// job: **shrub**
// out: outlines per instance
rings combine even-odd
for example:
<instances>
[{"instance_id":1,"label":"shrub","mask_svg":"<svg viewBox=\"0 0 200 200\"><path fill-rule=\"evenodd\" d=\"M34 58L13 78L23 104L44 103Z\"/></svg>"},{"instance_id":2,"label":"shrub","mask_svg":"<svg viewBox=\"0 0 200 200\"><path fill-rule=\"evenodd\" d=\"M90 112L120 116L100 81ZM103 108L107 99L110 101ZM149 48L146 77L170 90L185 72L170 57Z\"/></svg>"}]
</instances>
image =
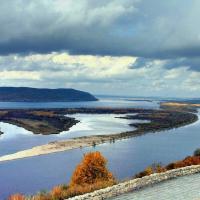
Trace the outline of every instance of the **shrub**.
<instances>
[{"instance_id":1,"label":"shrub","mask_svg":"<svg viewBox=\"0 0 200 200\"><path fill-rule=\"evenodd\" d=\"M53 200L51 195L47 193L40 193L36 195L31 198L30 200Z\"/></svg>"},{"instance_id":2,"label":"shrub","mask_svg":"<svg viewBox=\"0 0 200 200\"><path fill-rule=\"evenodd\" d=\"M82 161L77 167L74 172L71 179L70 185L63 185L55 186L49 193L43 192L40 193L34 196L28 198L27 196L26 200L62 200L78 195L84 194L90 192L110 186L111 186L115 183L115 179L112 174L108 171L107 166L106 168L107 161L101 154L100 152L90 152L92 153L85 154ZM12 196L11 196L9 200L25 200L24 196L21 195L22 198L15 198L13 197L18 197L17 194Z\"/></svg>"},{"instance_id":3,"label":"shrub","mask_svg":"<svg viewBox=\"0 0 200 200\"><path fill-rule=\"evenodd\" d=\"M171 163L167 165L166 168L167 170L171 170L176 168L176 167L175 163Z\"/></svg>"},{"instance_id":4,"label":"shrub","mask_svg":"<svg viewBox=\"0 0 200 200\"><path fill-rule=\"evenodd\" d=\"M155 173L161 173L166 171L166 168L161 165L163 164L157 163L156 163L152 165L153 171Z\"/></svg>"},{"instance_id":5,"label":"shrub","mask_svg":"<svg viewBox=\"0 0 200 200\"><path fill-rule=\"evenodd\" d=\"M200 156L189 156L184 159L183 160L171 163L168 165L167 165L166 169L168 170L175 169L188 166L195 165L199 165L200 163Z\"/></svg>"},{"instance_id":6,"label":"shrub","mask_svg":"<svg viewBox=\"0 0 200 200\"><path fill-rule=\"evenodd\" d=\"M199 148L195 150L193 155L196 156L200 156L200 148Z\"/></svg>"},{"instance_id":7,"label":"shrub","mask_svg":"<svg viewBox=\"0 0 200 200\"><path fill-rule=\"evenodd\" d=\"M15 195L11 195L8 199L9 200L25 200L25 196L24 196L21 194L13 194Z\"/></svg>"},{"instance_id":8,"label":"shrub","mask_svg":"<svg viewBox=\"0 0 200 200\"><path fill-rule=\"evenodd\" d=\"M67 187L60 185L58 186L56 186L52 189L51 194L53 199L58 200L62 200L63 199L65 195L65 191L66 191L68 187Z\"/></svg>"},{"instance_id":9,"label":"shrub","mask_svg":"<svg viewBox=\"0 0 200 200\"><path fill-rule=\"evenodd\" d=\"M107 162L107 160L102 156L100 152L90 152L92 153L85 154L83 159L81 163L77 166L73 174L71 179L70 186L78 185L82 185L83 186L87 184L93 184L99 182L109 181L113 181L114 182L115 180L112 174L108 171L106 166Z\"/></svg>"},{"instance_id":10,"label":"shrub","mask_svg":"<svg viewBox=\"0 0 200 200\"><path fill-rule=\"evenodd\" d=\"M153 174L153 168L151 166L147 167L144 171L144 172L146 176Z\"/></svg>"},{"instance_id":11,"label":"shrub","mask_svg":"<svg viewBox=\"0 0 200 200\"><path fill-rule=\"evenodd\" d=\"M149 175L153 174L153 168L150 166L148 167L143 171L135 175L135 178L141 178L145 176L149 176Z\"/></svg>"},{"instance_id":12,"label":"shrub","mask_svg":"<svg viewBox=\"0 0 200 200\"><path fill-rule=\"evenodd\" d=\"M108 187L113 185L113 181L101 181L97 182L93 184L77 185L72 186L68 188L68 189L65 193L65 198L73 197L79 195L81 195L87 193L92 192L96 190Z\"/></svg>"}]
</instances>

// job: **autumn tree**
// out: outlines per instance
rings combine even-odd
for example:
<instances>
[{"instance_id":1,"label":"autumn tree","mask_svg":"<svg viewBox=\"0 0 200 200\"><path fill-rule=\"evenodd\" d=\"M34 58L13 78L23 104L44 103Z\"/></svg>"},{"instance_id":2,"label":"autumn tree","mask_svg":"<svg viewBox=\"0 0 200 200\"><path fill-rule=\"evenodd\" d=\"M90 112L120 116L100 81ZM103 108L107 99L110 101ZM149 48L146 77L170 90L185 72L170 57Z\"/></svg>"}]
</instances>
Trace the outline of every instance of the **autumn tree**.
<instances>
[{"instance_id":1,"label":"autumn tree","mask_svg":"<svg viewBox=\"0 0 200 200\"><path fill-rule=\"evenodd\" d=\"M8 199L9 200L25 200L25 197L21 194L13 194L15 195L11 195Z\"/></svg>"},{"instance_id":2,"label":"autumn tree","mask_svg":"<svg viewBox=\"0 0 200 200\"><path fill-rule=\"evenodd\" d=\"M70 184L71 186L78 185L85 186L83 185L90 184L94 184L94 183L110 181L114 182L115 180L111 172L109 172L106 166L107 164L107 160L102 156L100 152L92 152L85 154L82 161L81 162L76 168L72 176Z\"/></svg>"}]
</instances>

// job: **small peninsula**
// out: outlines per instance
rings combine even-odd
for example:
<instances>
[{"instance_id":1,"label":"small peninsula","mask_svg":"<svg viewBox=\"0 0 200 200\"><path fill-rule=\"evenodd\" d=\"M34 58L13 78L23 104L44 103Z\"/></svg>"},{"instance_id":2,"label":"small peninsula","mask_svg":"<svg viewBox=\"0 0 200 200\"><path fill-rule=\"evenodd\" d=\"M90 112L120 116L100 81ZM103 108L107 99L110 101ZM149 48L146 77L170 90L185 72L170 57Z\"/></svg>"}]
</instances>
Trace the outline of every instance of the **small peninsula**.
<instances>
[{"instance_id":1,"label":"small peninsula","mask_svg":"<svg viewBox=\"0 0 200 200\"><path fill-rule=\"evenodd\" d=\"M135 108L126 109L110 108L68 108L64 109L42 109L6 110L2 110L0 113L0 121L16 125L32 131L36 134L40 133L45 135L46 134L57 134L62 131L67 130L78 122L75 118L66 117L65 115L79 113L102 114L128 114L123 118L133 120L146 120L150 122L139 123L135 122L129 125L138 128L131 131L114 134L106 135L95 135L79 137L60 141L55 141L44 145L36 146L32 148L16 152L16 153L5 155L0 157L0 162L36 156L59 152L65 151L73 149L85 147L94 146L105 143L112 142L116 140L125 139L132 137L139 136L148 133L157 132L187 125L195 122L198 120L198 116L193 113L181 111L165 110L137 109Z\"/></svg>"},{"instance_id":2,"label":"small peninsula","mask_svg":"<svg viewBox=\"0 0 200 200\"><path fill-rule=\"evenodd\" d=\"M70 89L65 88L53 89L39 88L19 87L0 87L0 102L69 102L74 101L72 102L89 101L97 101L98 99L89 93L82 91L69 88Z\"/></svg>"}]
</instances>

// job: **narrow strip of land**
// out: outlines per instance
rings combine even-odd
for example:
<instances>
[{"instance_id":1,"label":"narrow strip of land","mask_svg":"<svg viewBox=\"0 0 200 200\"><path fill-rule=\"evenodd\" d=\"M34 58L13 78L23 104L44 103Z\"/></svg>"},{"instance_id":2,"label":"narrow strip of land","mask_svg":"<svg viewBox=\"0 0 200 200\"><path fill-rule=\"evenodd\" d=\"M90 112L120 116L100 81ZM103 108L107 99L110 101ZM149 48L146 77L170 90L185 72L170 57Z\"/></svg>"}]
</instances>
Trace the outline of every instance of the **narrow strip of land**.
<instances>
[{"instance_id":1,"label":"narrow strip of land","mask_svg":"<svg viewBox=\"0 0 200 200\"><path fill-rule=\"evenodd\" d=\"M0 157L0 161L6 161L24 158L29 157L42 155L46 154L59 152L79 148L90 146L94 146L100 144L108 142L113 142L116 140L137 136L151 132L156 132L173 128L177 128L185 125L190 124L198 120L198 118L196 114L184 112L165 110L138 110L140 113L132 115L130 114L125 117L127 119L132 119L149 120L149 123L134 123L129 125L136 127L137 129L132 131L109 135L103 135L91 136L81 137L63 141L58 141L52 142L48 144L34 147L33 148L21 151L8 155ZM104 109L94 110L90 109L84 111L95 113L95 111L102 112L116 112L116 110ZM122 112L130 112L130 110L121 111ZM136 112L133 109L132 112ZM73 110L74 112L78 110Z\"/></svg>"},{"instance_id":2,"label":"narrow strip of land","mask_svg":"<svg viewBox=\"0 0 200 200\"><path fill-rule=\"evenodd\" d=\"M176 110L190 112L197 112L197 108L200 108L200 104L195 103L181 102L163 102L161 103L160 104L160 108L165 109L172 110Z\"/></svg>"},{"instance_id":3,"label":"narrow strip of land","mask_svg":"<svg viewBox=\"0 0 200 200\"><path fill-rule=\"evenodd\" d=\"M9 110L0 110L0 121L21 127L36 134L50 135L51 134L59 134L60 132L69 130L72 126L79 122L79 121L71 117L67 117L63 115L50 110L44 110L46 109L40 110L29 110L23 109L11 110L7 109Z\"/></svg>"},{"instance_id":4,"label":"narrow strip of land","mask_svg":"<svg viewBox=\"0 0 200 200\"><path fill-rule=\"evenodd\" d=\"M78 138L62 141L51 142L51 143L44 145L33 147L33 148L21 151L11 154L0 157L0 162L24 158L36 156L53 153L65 151L73 149L85 147L94 145L98 145L98 144L110 141L113 138L104 136L100 137L101 136L97 137L93 136L92 137Z\"/></svg>"}]
</instances>

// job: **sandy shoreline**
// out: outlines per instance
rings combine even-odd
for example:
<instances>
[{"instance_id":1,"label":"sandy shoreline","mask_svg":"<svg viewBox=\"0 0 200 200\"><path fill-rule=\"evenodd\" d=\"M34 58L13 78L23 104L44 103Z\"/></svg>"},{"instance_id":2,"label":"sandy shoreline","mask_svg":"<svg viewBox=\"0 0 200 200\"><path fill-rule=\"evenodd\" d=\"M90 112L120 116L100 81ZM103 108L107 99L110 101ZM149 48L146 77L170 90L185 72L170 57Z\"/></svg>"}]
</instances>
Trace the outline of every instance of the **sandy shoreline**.
<instances>
[{"instance_id":1,"label":"sandy shoreline","mask_svg":"<svg viewBox=\"0 0 200 200\"><path fill-rule=\"evenodd\" d=\"M31 157L48 154L65 151L79 148L91 146L96 145L103 143L108 142L113 139L111 138L113 137L105 136L92 136L90 137L84 137L66 140L60 141L51 142L51 143L39 146L34 147L30 149L19 151L15 153L6 155L0 157L0 162L7 161Z\"/></svg>"},{"instance_id":2,"label":"sandy shoreline","mask_svg":"<svg viewBox=\"0 0 200 200\"><path fill-rule=\"evenodd\" d=\"M185 103L179 102L163 102L165 103L161 103L161 105L166 106L173 106L184 107L188 106L195 107L200 107L200 104Z\"/></svg>"},{"instance_id":3,"label":"sandy shoreline","mask_svg":"<svg viewBox=\"0 0 200 200\"><path fill-rule=\"evenodd\" d=\"M93 146L109 142L112 143L118 140L138 136L151 132L157 132L170 129L175 128L181 127L195 122L198 120L198 115L191 113L173 111L157 110L147 110L140 113L132 116L128 115L122 118L128 119L132 119L147 120L151 121L148 123L135 123L130 125L136 128L136 130L115 134L105 135L97 135L74 138L66 140L52 142L48 144L33 147L33 148L20 151L11 154L5 155L0 157L0 162L13 160L42 155L70 150L84 147Z\"/></svg>"}]
</instances>

